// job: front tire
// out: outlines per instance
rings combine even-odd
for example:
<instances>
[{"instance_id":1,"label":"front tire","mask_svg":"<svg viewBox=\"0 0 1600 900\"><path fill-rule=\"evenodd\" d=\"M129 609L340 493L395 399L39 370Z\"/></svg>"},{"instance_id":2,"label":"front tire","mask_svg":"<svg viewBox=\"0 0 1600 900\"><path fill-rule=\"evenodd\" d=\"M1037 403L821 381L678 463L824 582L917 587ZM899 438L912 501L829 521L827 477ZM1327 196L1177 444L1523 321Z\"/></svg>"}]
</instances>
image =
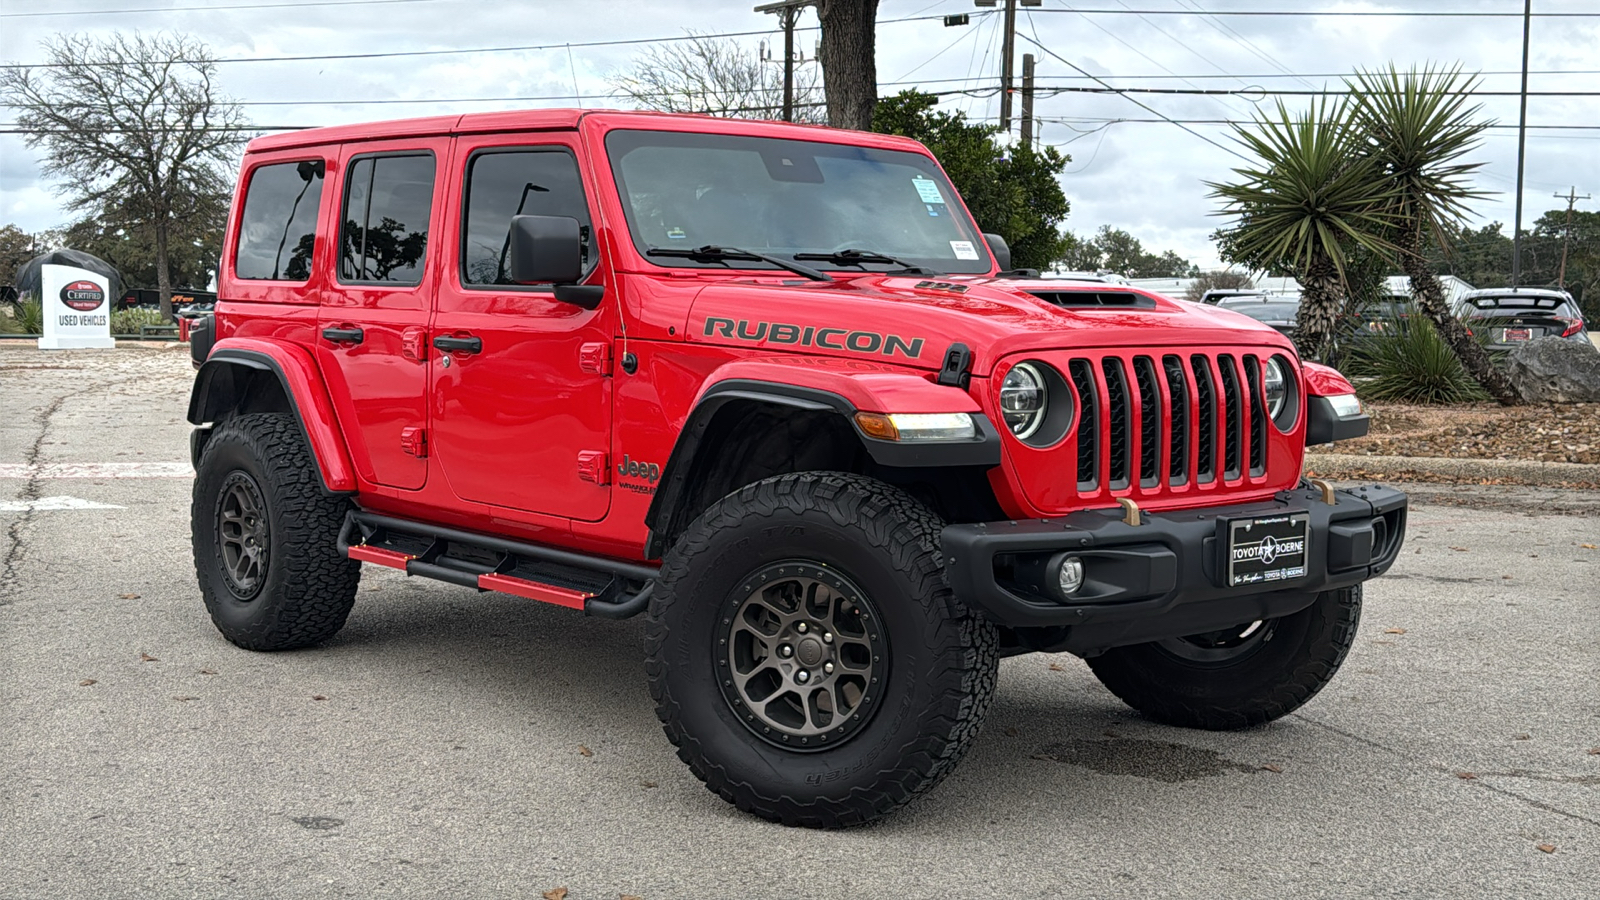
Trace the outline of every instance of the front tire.
<instances>
[{"instance_id":1,"label":"front tire","mask_svg":"<svg viewBox=\"0 0 1600 900\"><path fill-rule=\"evenodd\" d=\"M742 810L788 826L839 827L863 823L891 812L939 784L971 746L995 689L999 643L993 626L957 602L945 582L938 545L941 520L900 490L853 474L799 473L766 479L718 501L690 526L665 559L647 622L647 676L659 719L681 758L710 789Z\"/></svg>"},{"instance_id":2,"label":"front tire","mask_svg":"<svg viewBox=\"0 0 1600 900\"><path fill-rule=\"evenodd\" d=\"M1358 586L1322 593L1305 609L1290 615L1209 633L1112 649L1086 662L1104 686L1133 708L1163 723L1206 730L1229 730L1264 724L1294 711L1318 693L1337 672L1355 639L1362 605L1362 587Z\"/></svg>"},{"instance_id":3,"label":"front tire","mask_svg":"<svg viewBox=\"0 0 1600 900\"><path fill-rule=\"evenodd\" d=\"M274 651L310 646L331 638L343 625L353 605L361 566L338 552L337 537L350 503L323 491L318 468L295 419L286 413L241 415L217 427L205 445L195 479L191 515L194 561L203 600L215 626L230 642L249 650Z\"/></svg>"}]
</instances>

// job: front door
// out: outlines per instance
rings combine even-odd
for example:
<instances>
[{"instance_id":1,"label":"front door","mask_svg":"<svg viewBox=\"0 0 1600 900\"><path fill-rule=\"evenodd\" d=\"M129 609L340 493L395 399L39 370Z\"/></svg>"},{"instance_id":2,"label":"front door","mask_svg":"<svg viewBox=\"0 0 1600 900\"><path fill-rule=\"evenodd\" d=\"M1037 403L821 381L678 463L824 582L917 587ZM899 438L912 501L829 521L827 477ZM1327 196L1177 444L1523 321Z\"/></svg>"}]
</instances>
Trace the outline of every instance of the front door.
<instances>
[{"instance_id":1,"label":"front door","mask_svg":"<svg viewBox=\"0 0 1600 900\"><path fill-rule=\"evenodd\" d=\"M334 288L324 297L318 320L318 359L349 443L353 463L362 479L405 490L423 488L427 474L425 425L427 376L426 329L437 272L428 263L430 240L443 205L435 201L437 176L447 163L448 138L403 141L381 148L346 149L341 163L341 200Z\"/></svg>"},{"instance_id":2,"label":"front door","mask_svg":"<svg viewBox=\"0 0 1600 900\"><path fill-rule=\"evenodd\" d=\"M512 285L506 259L510 219L518 214L576 217L588 239L585 283L603 283L592 222L573 136L540 135L533 141L505 136L458 138L452 175L453 208L461 210L460 233L452 236L454 261L440 279L432 332L435 350L432 415L438 459L454 493L462 499L585 521L601 520L609 509L608 459L611 398L609 370L610 322L617 304L610 295L593 311L555 300L551 287Z\"/></svg>"}]
</instances>

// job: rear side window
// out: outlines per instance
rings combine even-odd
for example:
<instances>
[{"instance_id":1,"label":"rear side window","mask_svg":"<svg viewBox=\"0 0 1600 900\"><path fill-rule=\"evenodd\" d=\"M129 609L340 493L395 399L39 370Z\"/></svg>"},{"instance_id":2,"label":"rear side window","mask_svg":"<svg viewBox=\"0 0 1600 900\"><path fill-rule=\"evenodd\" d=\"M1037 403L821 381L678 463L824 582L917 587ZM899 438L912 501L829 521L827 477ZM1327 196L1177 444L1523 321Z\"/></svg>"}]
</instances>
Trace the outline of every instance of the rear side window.
<instances>
[{"instance_id":1,"label":"rear side window","mask_svg":"<svg viewBox=\"0 0 1600 900\"><path fill-rule=\"evenodd\" d=\"M566 216L578 220L584 239L585 270L593 258L589 250L590 218L576 161L568 151L553 148L536 150L490 151L477 154L470 162L467 175L462 278L466 285L512 285L507 261L510 221L516 215Z\"/></svg>"},{"instance_id":2,"label":"rear side window","mask_svg":"<svg viewBox=\"0 0 1600 900\"><path fill-rule=\"evenodd\" d=\"M252 172L244 200L235 265L235 275L242 279L304 282L309 278L325 165L321 159L260 166Z\"/></svg>"},{"instance_id":3,"label":"rear side window","mask_svg":"<svg viewBox=\"0 0 1600 900\"><path fill-rule=\"evenodd\" d=\"M363 157L354 161L347 172L340 244L340 281L411 285L421 284L434 186L435 164L432 155Z\"/></svg>"}]
</instances>

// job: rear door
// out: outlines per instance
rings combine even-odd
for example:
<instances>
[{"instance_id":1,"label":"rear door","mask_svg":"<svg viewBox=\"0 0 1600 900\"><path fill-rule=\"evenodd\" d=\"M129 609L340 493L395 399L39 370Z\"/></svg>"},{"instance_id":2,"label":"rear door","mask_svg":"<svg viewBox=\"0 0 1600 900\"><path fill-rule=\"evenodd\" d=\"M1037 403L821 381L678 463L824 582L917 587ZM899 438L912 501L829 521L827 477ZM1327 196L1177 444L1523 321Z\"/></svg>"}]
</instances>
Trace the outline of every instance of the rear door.
<instances>
[{"instance_id":1,"label":"rear door","mask_svg":"<svg viewBox=\"0 0 1600 900\"><path fill-rule=\"evenodd\" d=\"M341 161L341 215L333 277L319 312L317 354L359 475L377 484L406 489L420 489L426 481L428 445L426 436L427 326L438 266L430 262L430 239L440 224L442 205L436 198L439 173L448 162L448 138L421 138L346 148Z\"/></svg>"},{"instance_id":2,"label":"rear door","mask_svg":"<svg viewBox=\"0 0 1600 900\"><path fill-rule=\"evenodd\" d=\"M466 341L474 350L439 350L433 385L433 426L440 464L454 492L462 499L585 521L600 521L609 510L609 432L611 417L610 338L617 297L607 296L595 311L555 300L552 287L510 284L506 255L510 221L517 214L576 217L587 238L586 284L604 283L590 210L596 208L584 182L574 133L459 137L451 177L453 209L460 210L459 234L450 235L452 262L440 276L432 337Z\"/></svg>"}]
</instances>

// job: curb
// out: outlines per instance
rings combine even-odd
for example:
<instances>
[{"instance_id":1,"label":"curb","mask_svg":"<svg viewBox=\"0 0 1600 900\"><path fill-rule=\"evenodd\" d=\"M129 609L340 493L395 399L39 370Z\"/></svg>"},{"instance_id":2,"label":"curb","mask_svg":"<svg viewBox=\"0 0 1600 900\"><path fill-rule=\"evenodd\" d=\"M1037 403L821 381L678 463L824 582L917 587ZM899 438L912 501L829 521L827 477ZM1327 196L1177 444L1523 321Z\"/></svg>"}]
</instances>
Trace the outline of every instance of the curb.
<instances>
[{"instance_id":1,"label":"curb","mask_svg":"<svg viewBox=\"0 0 1600 900\"><path fill-rule=\"evenodd\" d=\"M1526 460L1497 460L1462 458L1409 457L1343 454L1307 453L1305 467L1319 476L1338 478L1369 477L1376 471L1385 479L1403 481L1405 474L1412 473L1431 476L1430 480L1444 480L1475 483L1487 480L1532 485L1566 486L1571 485L1600 485L1600 464L1563 463Z\"/></svg>"}]
</instances>

